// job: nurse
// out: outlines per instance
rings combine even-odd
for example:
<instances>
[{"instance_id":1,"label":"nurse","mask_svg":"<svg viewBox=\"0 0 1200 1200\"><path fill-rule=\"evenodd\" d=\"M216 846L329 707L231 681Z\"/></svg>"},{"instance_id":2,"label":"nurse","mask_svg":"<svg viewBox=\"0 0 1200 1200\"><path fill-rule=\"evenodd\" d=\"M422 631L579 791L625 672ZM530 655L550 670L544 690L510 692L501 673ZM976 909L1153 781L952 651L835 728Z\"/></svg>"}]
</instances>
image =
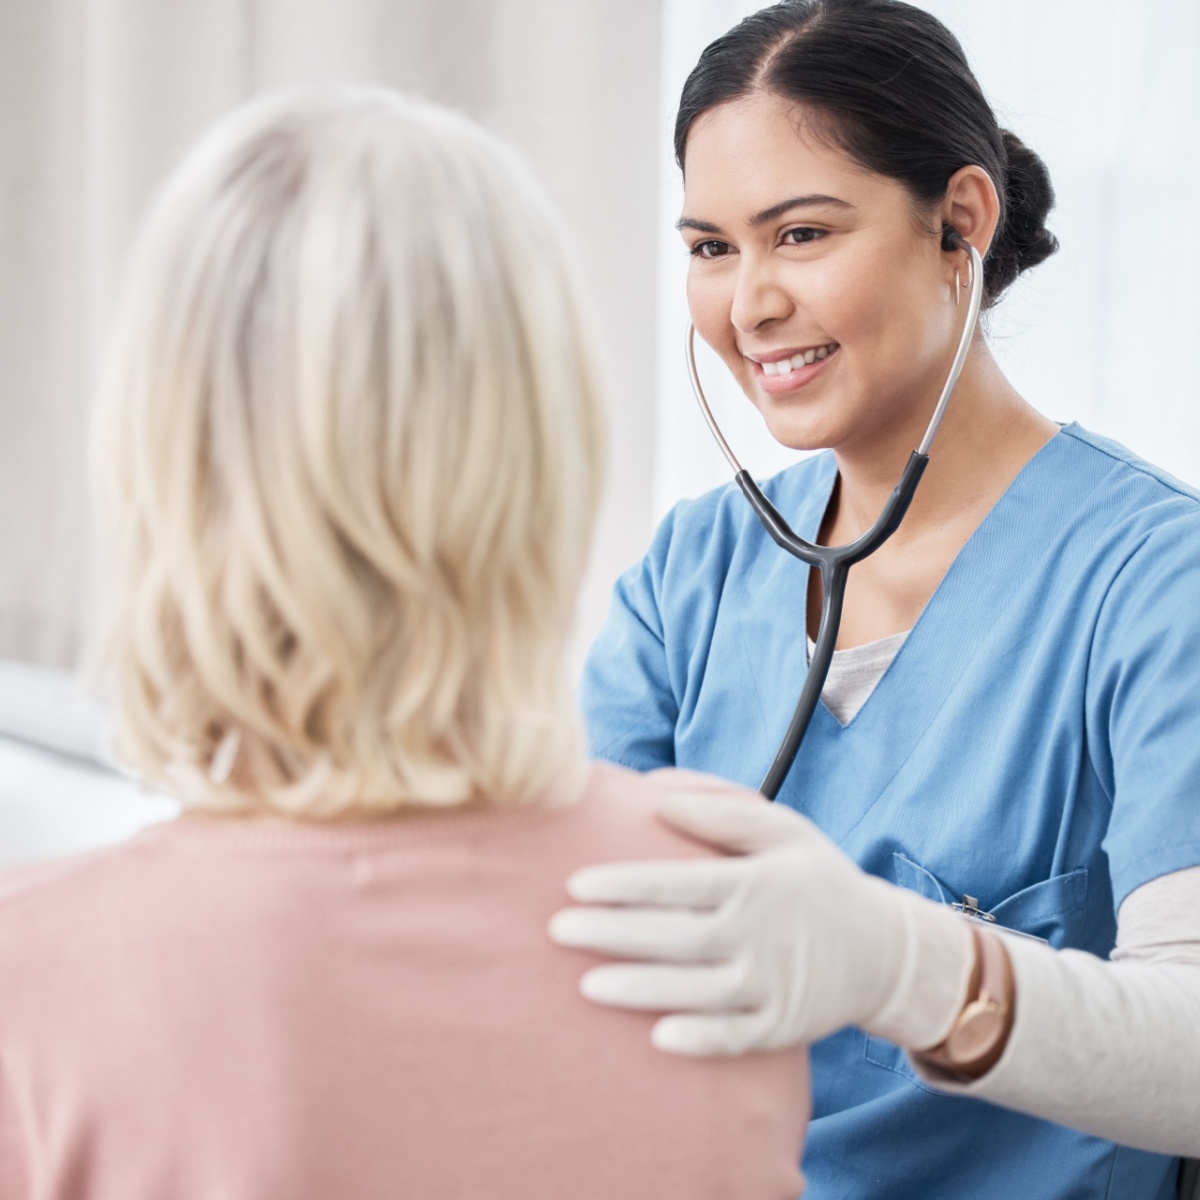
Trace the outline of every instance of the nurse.
<instances>
[{"instance_id":1,"label":"nurse","mask_svg":"<svg viewBox=\"0 0 1200 1200\"><path fill-rule=\"evenodd\" d=\"M666 821L732 853L717 862L599 866L570 880L578 906L555 918L554 937L623 959L584 976L583 991L597 1002L662 1012L653 1037L663 1051L712 1056L811 1041L815 1106L804 1163L811 1199L1174 1197L1183 1155L1200 1156L1200 496L1115 443L1037 413L1007 381L978 334L911 509L895 537L851 572L837 654L820 706L777 804L710 795L698 776L690 797L663 802ZM687 290L692 319L782 444L825 451L767 481L764 490L798 533L828 545L850 542L873 522L928 422L962 329L968 258L945 234L952 227L985 257L985 305L1057 247L1044 222L1054 198L1043 162L997 123L955 39L933 16L895 0L790 0L754 15L707 49L683 89L674 143L686 186L680 230L691 255ZM676 506L643 560L618 581L612 612L586 667L583 696L594 754L635 769L686 768L757 787L785 729L802 682L821 601L819 578L773 545L734 485Z\"/></svg>"}]
</instances>

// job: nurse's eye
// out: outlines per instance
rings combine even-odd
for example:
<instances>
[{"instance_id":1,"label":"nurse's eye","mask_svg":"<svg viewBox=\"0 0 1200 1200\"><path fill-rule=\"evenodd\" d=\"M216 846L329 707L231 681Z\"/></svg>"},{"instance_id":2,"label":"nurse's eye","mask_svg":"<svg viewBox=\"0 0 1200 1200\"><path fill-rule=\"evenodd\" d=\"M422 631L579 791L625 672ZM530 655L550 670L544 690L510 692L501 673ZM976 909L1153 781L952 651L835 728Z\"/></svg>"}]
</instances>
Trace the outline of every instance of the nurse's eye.
<instances>
[{"instance_id":1,"label":"nurse's eye","mask_svg":"<svg viewBox=\"0 0 1200 1200\"><path fill-rule=\"evenodd\" d=\"M798 245L810 243L819 239L824 236L826 231L810 227L796 227L783 232L782 239L785 244Z\"/></svg>"},{"instance_id":2,"label":"nurse's eye","mask_svg":"<svg viewBox=\"0 0 1200 1200\"><path fill-rule=\"evenodd\" d=\"M691 247L690 253L693 258L713 259L726 256L730 253L731 247L726 243L714 240L705 240L697 243Z\"/></svg>"}]
</instances>

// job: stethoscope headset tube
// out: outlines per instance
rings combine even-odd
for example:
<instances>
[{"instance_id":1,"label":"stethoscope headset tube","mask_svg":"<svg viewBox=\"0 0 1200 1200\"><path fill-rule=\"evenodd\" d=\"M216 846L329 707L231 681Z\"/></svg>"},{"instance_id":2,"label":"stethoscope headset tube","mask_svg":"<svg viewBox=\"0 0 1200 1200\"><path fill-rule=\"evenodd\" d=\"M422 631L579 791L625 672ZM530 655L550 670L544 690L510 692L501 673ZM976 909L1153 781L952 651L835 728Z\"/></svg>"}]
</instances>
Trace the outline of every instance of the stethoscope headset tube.
<instances>
[{"instance_id":1,"label":"stethoscope headset tube","mask_svg":"<svg viewBox=\"0 0 1200 1200\"><path fill-rule=\"evenodd\" d=\"M796 535L732 452L706 401L695 364L694 326L689 324L686 339L686 355L692 387L706 423L735 474L735 480L772 540L786 552L820 571L823 599L817 638L805 682L786 734L759 789L770 801L775 799L790 771L819 701L830 667L840 625L845 589L850 567L873 553L896 531L906 514L928 461L928 452L965 363L978 320L983 294L983 265L977 250L950 227L943 234L943 249L964 249L970 261L969 303L958 347L944 386L920 446L913 454L875 523L856 540L843 546L824 547Z\"/></svg>"}]
</instances>

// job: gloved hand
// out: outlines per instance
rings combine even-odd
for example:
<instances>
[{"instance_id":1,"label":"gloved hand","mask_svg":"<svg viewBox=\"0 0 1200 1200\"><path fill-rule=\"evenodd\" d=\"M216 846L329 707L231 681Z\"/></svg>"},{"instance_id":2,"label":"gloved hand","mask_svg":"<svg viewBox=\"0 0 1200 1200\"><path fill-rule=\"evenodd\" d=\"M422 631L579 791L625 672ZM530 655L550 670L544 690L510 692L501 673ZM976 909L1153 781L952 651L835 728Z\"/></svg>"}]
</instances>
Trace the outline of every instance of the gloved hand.
<instances>
[{"instance_id":1,"label":"gloved hand","mask_svg":"<svg viewBox=\"0 0 1200 1200\"><path fill-rule=\"evenodd\" d=\"M573 899L595 907L565 909L551 919L551 936L561 944L639 962L597 966L582 976L581 989L590 1000L614 1006L670 1013L655 1024L652 1041L661 1049L687 1055L728 1055L813 1041L851 1024L913 1049L936 1045L946 1035L965 997L974 950L966 922L948 909L865 873L807 819L783 806L680 772L663 772L657 777L668 786L658 815L676 829L737 855L723 858L613 864L585 868L572 875L567 886Z\"/></svg>"}]
</instances>

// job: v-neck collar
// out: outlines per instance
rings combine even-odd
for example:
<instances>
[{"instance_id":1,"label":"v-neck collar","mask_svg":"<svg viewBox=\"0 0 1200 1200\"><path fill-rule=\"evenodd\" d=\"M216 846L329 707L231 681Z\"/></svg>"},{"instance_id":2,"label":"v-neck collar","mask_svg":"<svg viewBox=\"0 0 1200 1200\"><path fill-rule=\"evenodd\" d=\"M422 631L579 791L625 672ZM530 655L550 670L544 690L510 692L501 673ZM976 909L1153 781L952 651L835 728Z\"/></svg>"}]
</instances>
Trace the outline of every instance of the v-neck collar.
<instances>
[{"instance_id":1,"label":"v-neck collar","mask_svg":"<svg viewBox=\"0 0 1200 1200\"><path fill-rule=\"evenodd\" d=\"M865 760L878 759L878 770L891 775L906 761L971 657L979 651L979 641L959 633L974 628L1004 600L1007 571L1044 553L1062 531L1044 519L1047 494L1064 486L1054 465L1078 446L1073 426L1065 426L1023 466L961 548L883 676L855 717L844 727L822 702L818 706L780 799L806 810L804 776L831 768L830 755L854 754ZM749 592L740 603L743 641L754 681L772 756L796 704L807 666L806 600L809 568L776 547L764 537L754 547L753 560L743 563L743 585ZM838 472L831 452L791 482L779 478L776 503L794 510L787 515L798 533L812 541L818 534ZM853 802L842 810L851 827L862 811ZM780 636L794 612L797 623L794 637ZM803 495L788 495L798 482L804 489Z\"/></svg>"}]
</instances>

